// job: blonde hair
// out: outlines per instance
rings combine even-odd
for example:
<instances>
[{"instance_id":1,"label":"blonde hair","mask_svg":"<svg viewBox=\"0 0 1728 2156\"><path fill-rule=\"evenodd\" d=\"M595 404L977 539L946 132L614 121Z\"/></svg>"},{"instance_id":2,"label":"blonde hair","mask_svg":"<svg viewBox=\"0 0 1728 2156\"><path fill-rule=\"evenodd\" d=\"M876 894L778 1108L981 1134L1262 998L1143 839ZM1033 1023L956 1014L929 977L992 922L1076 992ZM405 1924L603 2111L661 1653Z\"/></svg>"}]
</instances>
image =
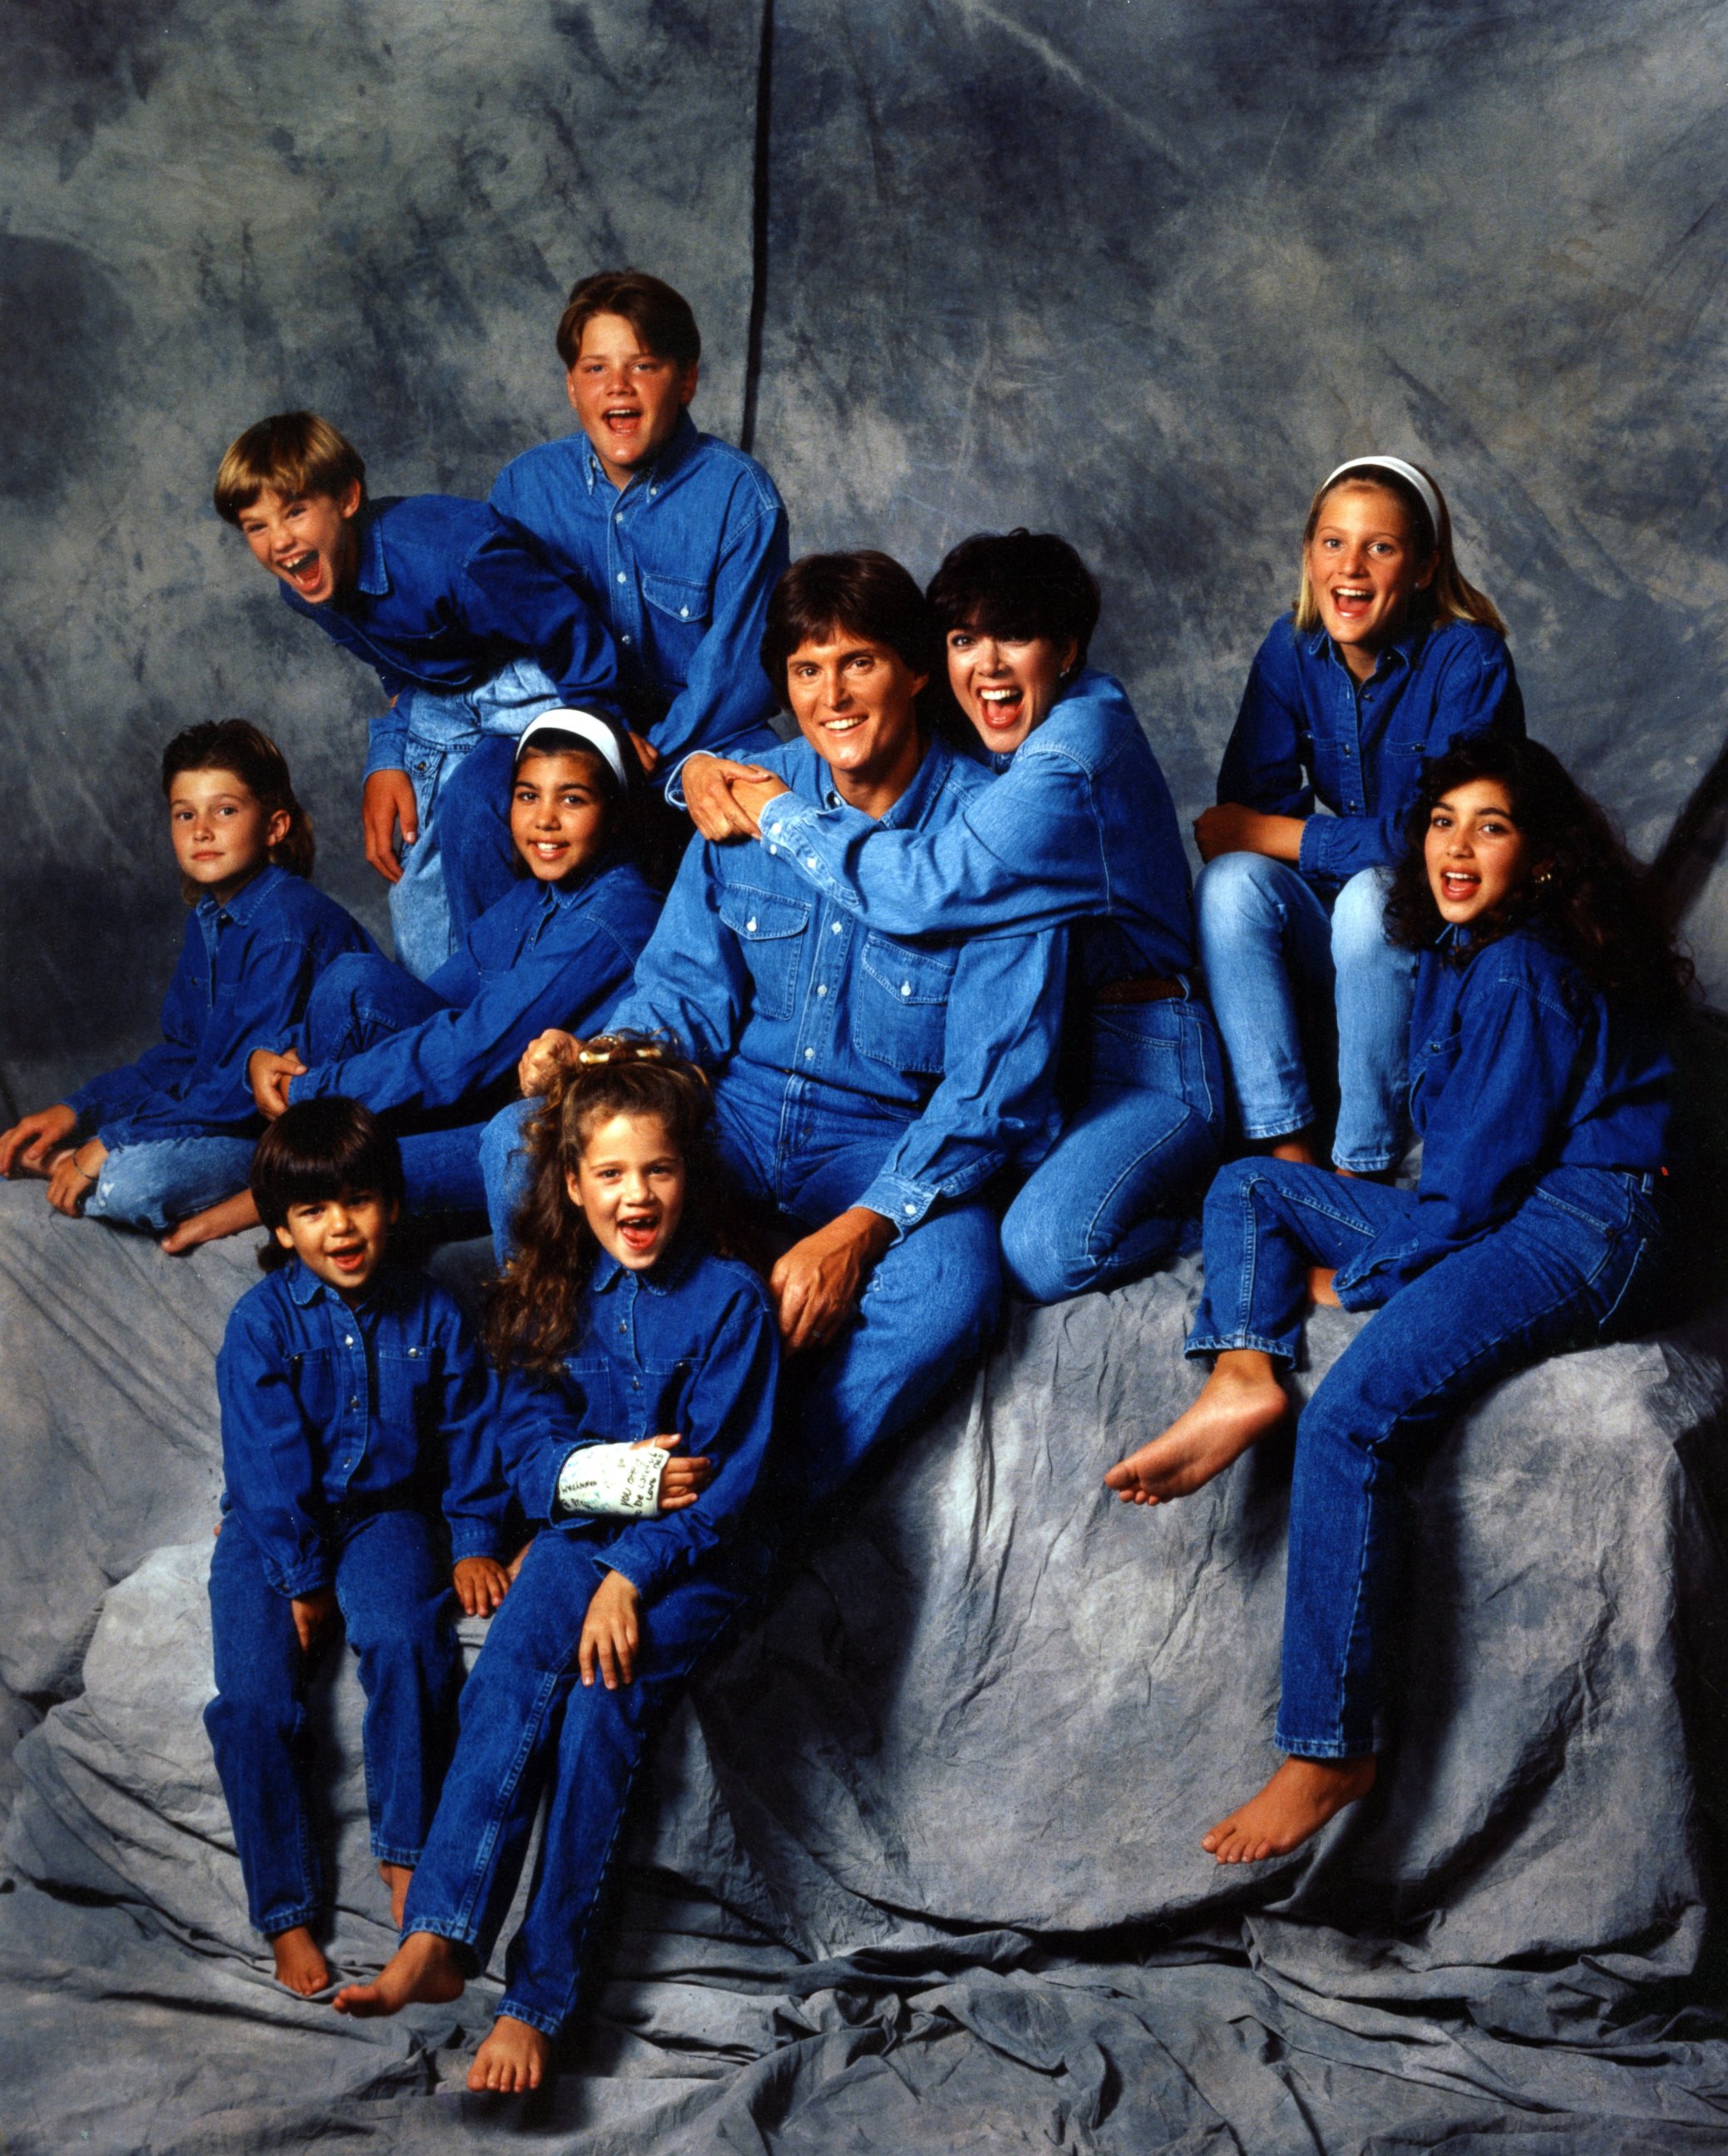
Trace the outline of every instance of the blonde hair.
<instances>
[{"instance_id":1,"label":"blonde hair","mask_svg":"<svg viewBox=\"0 0 1728 2156\"><path fill-rule=\"evenodd\" d=\"M364 495L365 465L358 453L335 428L315 413L304 410L271 415L249 428L230 445L222 459L212 492L217 514L231 525L268 490L290 499L315 493L341 498L357 481Z\"/></svg>"},{"instance_id":2,"label":"blonde hair","mask_svg":"<svg viewBox=\"0 0 1728 2156\"><path fill-rule=\"evenodd\" d=\"M1322 485L1312 498L1302 534L1300 578L1294 608L1294 626L1299 634L1320 627L1321 619L1308 571L1308 552L1326 501L1343 489L1377 490L1389 494L1403 507L1408 534L1423 561L1438 557L1434 572L1427 586L1413 596L1412 618L1438 626L1452 622L1470 623L1506 634L1505 622L1492 599L1464 578L1454 557L1449 511L1441 490L1424 468L1418 466L1433 488L1440 509L1439 528L1436 532L1428 508L1415 487L1397 473L1380 466L1358 466L1345 470Z\"/></svg>"}]
</instances>

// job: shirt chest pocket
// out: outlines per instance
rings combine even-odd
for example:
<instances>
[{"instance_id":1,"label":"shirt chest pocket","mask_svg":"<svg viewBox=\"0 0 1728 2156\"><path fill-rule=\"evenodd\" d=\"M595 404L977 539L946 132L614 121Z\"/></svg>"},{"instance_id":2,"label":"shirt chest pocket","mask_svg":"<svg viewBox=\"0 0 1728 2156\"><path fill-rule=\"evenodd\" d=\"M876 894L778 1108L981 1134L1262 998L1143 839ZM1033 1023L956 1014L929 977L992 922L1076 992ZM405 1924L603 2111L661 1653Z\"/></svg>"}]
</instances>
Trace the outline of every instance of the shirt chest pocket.
<instances>
[{"instance_id":1,"label":"shirt chest pocket","mask_svg":"<svg viewBox=\"0 0 1728 2156\"><path fill-rule=\"evenodd\" d=\"M291 1365L293 1390L303 1414L315 1430L329 1430L346 1408L350 1389L345 1382L346 1373L338 1367L336 1358L330 1350L308 1350L293 1355Z\"/></svg>"},{"instance_id":2,"label":"shirt chest pocket","mask_svg":"<svg viewBox=\"0 0 1728 2156\"><path fill-rule=\"evenodd\" d=\"M422 1412L434 1375L432 1356L423 1345L414 1344L396 1348L378 1348L375 1353L379 1420L384 1430L418 1450L421 1431Z\"/></svg>"},{"instance_id":3,"label":"shirt chest pocket","mask_svg":"<svg viewBox=\"0 0 1728 2156\"><path fill-rule=\"evenodd\" d=\"M865 937L854 997L852 1025L854 1045L862 1055L904 1071L939 1075L946 1065L948 1009L958 949L926 952L904 947L874 933Z\"/></svg>"},{"instance_id":4,"label":"shirt chest pocket","mask_svg":"<svg viewBox=\"0 0 1728 2156\"><path fill-rule=\"evenodd\" d=\"M812 911L811 903L740 886L724 887L718 901L720 917L739 942L754 987L756 1008L761 1016L781 1020L789 1019L794 1011L799 967Z\"/></svg>"},{"instance_id":5,"label":"shirt chest pocket","mask_svg":"<svg viewBox=\"0 0 1728 2156\"><path fill-rule=\"evenodd\" d=\"M652 611L651 618L655 631L685 629L699 637L706 629L712 613L711 592L708 584L644 572L640 582L644 597Z\"/></svg>"},{"instance_id":6,"label":"shirt chest pocket","mask_svg":"<svg viewBox=\"0 0 1728 2156\"><path fill-rule=\"evenodd\" d=\"M563 1366L564 1378L573 1400L583 1434L601 1441L612 1441L622 1425L617 1367L607 1355L585 1353L566 1357ZM628 1321L621 1321L605 1297L595 1297L597 1309L592 1322L598 1327L610 1327L615 1337L619 1337L621 1323L628 1332Z\"/></svg>"},{"instance_id":7,"label":"shirt chest pocket","mask_svg":"<svg viewBox=\"0 0 1728 2156\"><path fill-rule=\"evenodd\" d=\"M1410 1097L1413 1116L1419 1131L1425 1129L1429 1116L1458 1066L1462 1036L1455 1022L1413 1042L1410 1065Z\"/></svg>"}]
</instances>

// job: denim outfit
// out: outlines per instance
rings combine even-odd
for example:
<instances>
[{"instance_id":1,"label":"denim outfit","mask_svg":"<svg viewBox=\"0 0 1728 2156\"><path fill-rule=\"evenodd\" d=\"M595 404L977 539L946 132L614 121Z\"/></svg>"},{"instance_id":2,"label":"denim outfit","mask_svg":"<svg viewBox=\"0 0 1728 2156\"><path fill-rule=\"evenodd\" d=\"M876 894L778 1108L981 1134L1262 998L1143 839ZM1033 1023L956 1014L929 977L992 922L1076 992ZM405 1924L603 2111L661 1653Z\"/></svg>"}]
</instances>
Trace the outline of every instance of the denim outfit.
<instances>
[{"instance_id":1,"label":"denim outfit","mask_svg":"<svg viewBox=\"0 0 1728 2156\"><path fill-rule=\"evenodd\" d=\"M295 1259L245 1295L233 1312L218 1362L226 1488L210 1578L217 1693L204 1712L246 1881L251 1922L268 1937L312 1921L320 1908L320 1876L305 1784L311 1744L304 1700L309 1666L293 1626L290 1599L333 1587L367 1697L364 1744L373 1854L381 1861L411 1866L418 1861L447 1759L461 1668L454 1637L449 1557L499 1556L505 1497L490 1430L497 1394L465 1320L447 1292L419 1274L387 1267L353 1306ZM449 1542L437 1517L441 1491Z\"/></svg>"},{"instance_id":2,"label":"denim outfit","mask_svg":"<svg viewBox=\"0 0 1728 2156\"><path fill-rule=\"evenodd\" d=\"M299 875L268 864L225 902L204 894L191 909L176 970L162 1009L163 1040L131 1064L98 1076L66 1097L78 1117L76 1137L100 1137L109 1154L84 1206L85 1216L162 1232L178 1220L245 1188L259 1122L245 1076L246 1058L260 1033L274 1034L298 1024L321 971L344 953L376 953L372 937L346 911Z\"/></svg>"},{"instance_id":3,"label":"denim outfit","mask_svg":"<svg viewBox=\"0 0 1728 2156\"><path fill-rule=\"evenodd\" d=\"M1058 930L967 941L896 939L872 930L810 886L779 846L716 845L693 844L614 1025L669 1032L714 1076L717 1147L740 1184L802 1235L856 1205L880 1213L897 1230L834 1348L794 1365L802 1443L787 1468L795 1499L813 1502L836 1490L874 1444L905 1424L958 1363L977 1352L995 1322L1001 1285L997 1227L983 1190L1004 1167L1042 1158L1057 1129L1054 1084L1065 974L1065 935ZM881 819L885 829L936 831L992 782L976 766L934 742L906 791ZM495 1231L502 1235L520 1188L519 1108L493 1124L482 1147ZM809 804L830 802L828 767L801 741L761 759Z\"/></svg>"},{"instance_id":4,"label":"denim outfit","mask_svg":"<svg viewBox=\"0 0 1728 2156\"><path fill-rule=\"evenodd\" d=\"M629 986L636 959L650 937L663 901L631 862L615 859L568 888L524 878L474 924L463 947L425 983L376 953L341 959L320 980L293 1046L309 1068L290 1082L290 1101L332 1095L356 1098L389 1120L401 1137L409 1208L416 1214L478 1213L485 1209L479 1153L484 1119L513 1085L519 1056L537 1033L556 1025L582 1034L603 1030L611 1007Z\"/></svg>"},{"instance_id":5,"label":"denim outfit","mask_svg":"<svg viewBox=\"0 0 1728 2156\"><path fill-rule=\"evenodd\" d=\"M539 1861L523 1921L509 1948L501 2012L556 2036L574 2006L592 1922L636 1772L654 1727L697 1663L746 1600L761 1571L760 1543L740 1527L769 1443L778 1364L777 1329L762 1284L742 1265L700 1252L685 1239L647 1272L631 1272L602 1253L594 1268L577 1334L556 1381L513 1370L505 1378L498 1436L506 1470L529 1517L554 1522L534 1540L460 1699L460 1735L431 1832L408 1896L403 1932L428 1931L467 1948L483 1966L510 1905L542 1789L552 1784ZM694 1506L643 1521L557 1515L559 1470L580 1446L680 1433L687 1455L712 1458L716 1472ZM634 1681L613 1691L581 1684L577 1652L589 1600L610 1570L632 1581L645 1605Z\"/></svg>"},{"instance_id":6,"label":"denim outfit","mask_svg":"<svg viewBox=\"0 0 1728 2156\"><path fill-rule=\"evenodd\" d=\"M367 772L405 771L413 787L420 836L403 852L402 880L390 888L392 923L401 961L422 979L437 969L484 909L508 891L514 860L505 813L515 739L540 711L565 703L613 717L618 711L618 669L611 639L580 593L532 536L479 501L432 495L369 501L360 513L359 566L354 590L342 601L310 605L283 584L282 601L376 670L394 706L372 721Z\"/></svg>"},{"instance_id":7,"label":"denim outfit","mask_svg":"<svg viewBox=\"0 0 1728 2156\"><path fill-rule=\"evenodd\" d=\"M667 773L695 750L748 759L777 745L767 721L777 703L758 657L769 595L789 560L786 509L762 466L734 447L697 430L686 411L661 454L618 490L582 432L533 448L504 468L488 497L494 506L534 533L571 574L616 642L622 694L632 728L653 741Z\"/></svg>"},{"instance_id":8,"label":"denim outfit","mask_svg":"<svg viewBox=\"0 0 1728 2156\"><path fill-rule=\"evenodd\" d=\"M1278 1747L1303 1758L1347 1758L1374 1749L1376 1636L1385 1604L1398 1476L1465 1405L1500 1377L1598 1336L1649 1274L1661 1238L1653 1195L1663 1163L1673 1065L1662 1045L1611 1010L1569 963L1533 935L1519 931L1472 952L1455 936L1420 957L1411 1044L1411 1111L1425 1143L1419 1190L1396 1190L1274 1159L1238 1160L1220 1172L1205 1205L1206 1291L1187 1345L1190 1355L1246 1348L1295 1361L1310 1266L1336 1267L1334 1286L1346 1308L1377 1312L1314 1392L1297 1423Z\"/></svg>"},{"instance_id":9,"label":"denim outfit","mask_svg":"<svg viewBox=\"0 0 1728 2156\"><path fill-rule=\"evenodd\" d=\"M1401 1152L1413 969L1408 955L1387 944L1382 926L1388 870L1398 857L1425 760L1490 727L1522 735L1523 704L1504 639L1495 629L1462 623L1413 629L1382 651L1372 678L1356 683L1322 629L1299 633L1287 617L1274 624L1255 660L1218 778L1218 801L1306 819L1295 865L1244 851L1218 855L1202 872L1197 893L1200 950L1244 1136L1265 1142L1310 1127L1325 1106L1310 1081L1310 1061L1331 1062L1333 1045L1322 1012L1335 1015L1338 1108L1333 1158L1339 1166L1365 1174L1394 1165Z\"/></svg>"},{"instance_id":10,"label":"denim outfit","mask_svg":"<svg viewBox=\"0 0 1728 2156\"><path fill-rule=\"evenodd\" d=\"M983 935L1073 926L1075 1002L1068 1025L1072 1097L1060 1138L1009 1206L1001 1230L1009 1282L1030 1300L1046 1303L1122 1280L1171 1255L1190 1206L1217 1166L1225 1100L1217 1039L1209 1011L1191 994L1144 1003L1090 1003L1098 990L1138 974L1187 981L1195 967L1190 880L1169 788L1124 690L1111 676L1085 669L1015 753L982 759L998 778L969 796L963 813L932 831L886 828L854 810L777 796L761 816L762 839L868 929L905 936L929 929Z\"/></svg>"}]
</instances>

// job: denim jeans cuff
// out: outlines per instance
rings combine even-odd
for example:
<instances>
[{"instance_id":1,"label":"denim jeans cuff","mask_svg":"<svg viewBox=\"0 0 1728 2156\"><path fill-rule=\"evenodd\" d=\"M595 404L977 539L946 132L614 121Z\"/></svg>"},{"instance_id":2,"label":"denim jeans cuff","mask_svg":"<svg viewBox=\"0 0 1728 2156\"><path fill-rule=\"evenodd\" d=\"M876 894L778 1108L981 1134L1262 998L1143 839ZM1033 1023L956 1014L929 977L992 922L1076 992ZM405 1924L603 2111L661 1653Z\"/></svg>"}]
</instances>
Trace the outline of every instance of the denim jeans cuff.
<instances>
[{"instance_id":1,"label":"denim jeans cuff","mask_svg":"<svg viewBox=\"0 0 1728 2156\"><path fill-rule=\"evenodd\" d=\"M569 2012L553 2015L506 1994L496 2010L498 2015L509 2017L533 2027L550 2040L555 2040L561 2035Z\"/></svg>"},{"instance_id":2,"label":"denim jeans cuff","mask_svg":"<svg viewBox=\"0 0 1728 2156\"><path fill-rule=\"evenodd\" d=\"M317 1920L320 1911L317 1902L306 1902L289 1910L269 1912L265 1922L254 1918L254 1928L269 1940L294 1928L310 1926Z\"/></svg>"},{"instance_id":3,"label":"denim jeans cuff","mask_svg":"<svg viewBox=\"0 0 1728 2156\"><path fill-rule=\"evenodd\" d=\"M1355 1175L1362 1176L1379 1173L1398 1164L1402 1157L1401 1150L1346 1159L1341 1158L1335 1148L1332 1164L1339 1169Z\"/></svg>"},{"instance_id":4,"label":"denim jeans cuff","mask_svg":"<svg viewBox=\"0 0 1728 2156\"><path fill-rule=\"evenodd\" d=\"M1320 1762L1340 1761L1373 1756L1377 1748L1372 1738L1364 1739L1318 1739L1306 1738L1280 1727L1275 1729L1273 1741L1276 1749L1291 1757Z\"/></svg>"},{"instance_id":5,"label":"denim jeans cuff","mask_svg":"<svg viewBox=\"0 0 1728 2156\"><path fill-rule=\"evenodd\" d=\"M412 1869L418 1867L423 1853L423 1848L409 1849L405 1846L388 1844L375 1835L371 1838L371 1853L375 1861L396 1865Z\"/></svg>"},{"instance_id":6,"label":"denim jeans cuff","mask_svg":"<svg viewBox=\"0 0 1728 2156\"><path fill-rule=\"evenodd\" d=\"M1289 1335L1278 1338L1241 1332L1228 1335L1191 1335L1184 1348L1184 1355L1191 1358L1230 1351L1249 1350L1265 1353L1274 1358L1293 1365L1296 1358L1295 1337Z\"/></svg>"},{"instance_id":7,"label":"denim jeans cuff","mask_svg":"<svg viewBox=\"0 0 1728 2156\"><path fill-rule=\"evenodd\" d=\"M418 1910L405 1911L403 1934L405 1938L410 1933L427 1933L437 1937L478 1959L480 1943L479 1928L469 1921L458 1917L425 1914Z\"/></svg>"}]
</instances>

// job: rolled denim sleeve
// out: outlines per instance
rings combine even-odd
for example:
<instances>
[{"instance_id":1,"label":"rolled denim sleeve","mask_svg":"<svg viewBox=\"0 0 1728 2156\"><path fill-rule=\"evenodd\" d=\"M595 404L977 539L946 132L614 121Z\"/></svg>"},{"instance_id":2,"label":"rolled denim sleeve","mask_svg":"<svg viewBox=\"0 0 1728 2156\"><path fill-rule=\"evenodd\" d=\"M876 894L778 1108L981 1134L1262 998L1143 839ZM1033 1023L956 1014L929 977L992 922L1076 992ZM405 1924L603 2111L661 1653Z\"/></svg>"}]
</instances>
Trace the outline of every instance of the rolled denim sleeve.
<instances>
[{"instance_id":1,"label":"rolled denim sleeve","mask_svg":"<svg viewBox=\"0 0 1728 2156\"><path fill-rule=\"evenodd\" d=\"M525 528L495 511L492 526L467 552L456 585L464 625L474 635L537 659L570 704L617 720L621 709L617 654L610 634L576 587L560 573L537 540Z\"/></svg>"},{"instance_id":2,"label":"rolled denim sleeve","mask_svg":"<svg viewBox=\"0 0 1728 2156\"><path fill-rule=\"evenodd\" d=\"M502 1376L495 1428L497 1455L504 1475L530 1519L547 1522L555 1518L558 1478L571 1453L587 1445L613 1441L604 1431L587 1427L587 1402L568 1373L556 1377L513 1367Z\"/></svg>"},{"instance_id":3,"label":"rolled denim sleeve","mask_svg":"<svg viewBox=\"0 0 1728 2156\"><path fill-rule=\"evenodd\" d=\"M227 1496L255 1544L270 1584L285 1597L305 1596L331 1584L333 1562L318 1522L319 1478L315 1437L290 1382L290 1353L275 1335L268 1317L243 1304L233 1312L216 1363Z\"/></svg>"},{"instance_id":4,"label":"rolled denim sleeve","mask_svg":"<svg viewBox=\"0 0 1728 2156\"><path fill-rule=\"evenodd\" d=\"M679 762L698 752L748 760L779 745L767 720L777 702L758 656L770 595L788 562L786 511L777 499L745 518L731 518L715 571L710 625L691 660L688 680L651 730L653 742L663 758Z\"/></svg>"},{"instance_id":5,"label":"rolled denim sleeve","mask_svg":"<svg viewBox=\"0 0 1728 2156\"><path fill-rule=\"evenodd\" d=\"M397 703L373 716L368 723L368 749L362 778L368 778L378 772L388 770L406 773L408 763L406 714L400 701Z\"/></svg>"}]
</instances>

